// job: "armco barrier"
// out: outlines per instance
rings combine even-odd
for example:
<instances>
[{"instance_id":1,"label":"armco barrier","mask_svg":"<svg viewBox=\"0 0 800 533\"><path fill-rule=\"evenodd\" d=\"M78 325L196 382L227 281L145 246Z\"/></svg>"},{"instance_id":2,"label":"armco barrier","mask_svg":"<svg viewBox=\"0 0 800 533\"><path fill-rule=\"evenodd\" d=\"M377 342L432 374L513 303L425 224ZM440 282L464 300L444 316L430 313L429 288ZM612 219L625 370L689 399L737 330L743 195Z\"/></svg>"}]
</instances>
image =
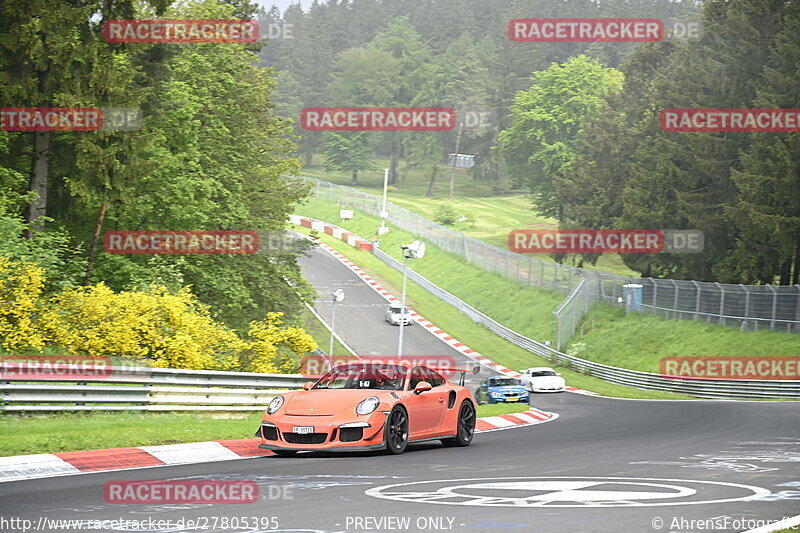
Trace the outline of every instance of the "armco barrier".
<instances>
[{"instance_id":1,"label":"armco barrier","mask_svg":"<svg viewBox=\"0 0 800 533\"><path fill-rule=\"evenodd\" d=\"M274 396L287 390L300 388L307 379L299 375L292 375L114 366L109 377L94 380L78 377L55 380L28 376L16 378L0 375L0 409L6 412L24 411L28 412L118 410L165 411L262 411Z\"/></svg>"},{"instance_id":2,"label":"armco barrier","mask_svg":"<svg viewBox=\"0 0 800 533\"><path fill-rule=\"evenodd\" d=\"M731 380L685 380L667 379L658 374L624 369L586 360L560 352L516 332L504 326L450 293L439 287L411 269L407 269L407 277L435 296L451 305L474 321L481 324L499 336L516 345L535 354L546 358L554 364L564 365L584 374L591 375L612 383L631 386L642 389L686 394L706 398L783 398L800 399L800 381L761 380L757 381ZM401 271L403 267L401 263L378 248L372 250L375 256L391 267Z\"/></svg>"}]
</instances>

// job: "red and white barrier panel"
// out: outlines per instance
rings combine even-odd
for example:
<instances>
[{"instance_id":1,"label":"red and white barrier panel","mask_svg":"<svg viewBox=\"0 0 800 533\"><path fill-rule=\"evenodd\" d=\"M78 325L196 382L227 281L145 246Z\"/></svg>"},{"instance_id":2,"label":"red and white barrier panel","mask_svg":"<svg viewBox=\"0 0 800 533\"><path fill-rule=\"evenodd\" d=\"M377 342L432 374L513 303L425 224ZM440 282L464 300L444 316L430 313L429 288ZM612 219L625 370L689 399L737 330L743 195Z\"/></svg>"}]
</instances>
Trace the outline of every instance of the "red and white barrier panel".
<instances>
[{"instance_id":1,"label":"red and white barrier panel","mask_svg":"<svg viewBox=\"0 0 800 533\"><path fill-rule=\"evenodd\" d=\"M349 245L364 251L372 251L373 247L371 242L363 238L336 226L312 218L291 214L289 221L290 223L301 226L321 232L343 241Z\"/></svg>"}]
</instances>

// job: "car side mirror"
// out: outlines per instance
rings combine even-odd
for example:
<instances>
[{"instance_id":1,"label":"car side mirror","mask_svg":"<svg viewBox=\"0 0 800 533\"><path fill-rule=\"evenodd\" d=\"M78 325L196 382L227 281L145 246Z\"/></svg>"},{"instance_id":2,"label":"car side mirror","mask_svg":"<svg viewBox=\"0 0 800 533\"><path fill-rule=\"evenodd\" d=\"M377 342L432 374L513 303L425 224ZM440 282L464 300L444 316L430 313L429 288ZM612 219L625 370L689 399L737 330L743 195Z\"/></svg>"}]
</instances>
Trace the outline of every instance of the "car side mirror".
<instances>
[{"instance_id":1,"label":"car side mirror","mask_svg":"<svg viewBox=\"0 0 800 533\"><path fill-rule=\"evenodd\" d=\"M432 385L428 382L424 381L422 381L418 383L414 389L414 394L418 395L422 393L423 392L428 391L432 389Z\"/></svg>"},{"instance_id":2,"label":"car side mirror","mask_svg":"<svg viewBox=\"0 0 800 533\"><path fill-rule=\"evenodd\" d=\"M308 382L304 383L303 388L305 390L311 390L314 384L312 381L306 381Z\"/></svg>"}]
</instances>

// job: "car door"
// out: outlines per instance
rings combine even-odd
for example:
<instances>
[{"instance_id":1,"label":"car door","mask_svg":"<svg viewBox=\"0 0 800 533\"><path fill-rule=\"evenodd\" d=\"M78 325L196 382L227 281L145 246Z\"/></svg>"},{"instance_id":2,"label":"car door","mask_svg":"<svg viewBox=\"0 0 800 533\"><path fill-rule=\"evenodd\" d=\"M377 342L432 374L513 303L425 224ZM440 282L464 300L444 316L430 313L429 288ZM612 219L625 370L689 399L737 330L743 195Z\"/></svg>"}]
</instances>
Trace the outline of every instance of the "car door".
<instances>
[{"instance_id":1,"label":"car door","mask_svg":"<svg viewBox=\"0 0 800 533\"><path fill-rule=\"evenodd\" d=\"M448 406L449 395L451 388L447 386L445 378L435 371L424 366L423 371L425 378L432 386L432 390L422 395L429 394L437 407L437 411L433 415L435 419L433 422L433 430L441 430L441 426L442 422L445 417ZM453 434L452 427L446 433Z\"/></svg>"},{"instance_id":2,"label":"car door","mask_svg":"<svg viewBox=\"0 0 800 533\"><path fill-rule=\"evenodd\" d=\"M425 438L437 428L446 404L445 400L440 401L443 387L433 388L418 395L412 392L419 382L428 380L430 376L424 367L418 366L411 371L408 389L409 393L406 402L409 413L409 425L410 439Z\"/></svg>"}]
</instances>

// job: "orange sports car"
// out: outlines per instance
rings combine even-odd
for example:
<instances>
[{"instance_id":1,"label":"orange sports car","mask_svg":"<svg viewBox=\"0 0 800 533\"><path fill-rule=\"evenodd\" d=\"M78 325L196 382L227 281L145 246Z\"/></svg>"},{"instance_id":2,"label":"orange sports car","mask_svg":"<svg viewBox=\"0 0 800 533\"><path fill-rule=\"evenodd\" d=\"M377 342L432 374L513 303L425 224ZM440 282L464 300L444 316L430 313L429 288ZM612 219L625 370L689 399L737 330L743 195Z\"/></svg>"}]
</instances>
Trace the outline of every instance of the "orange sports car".
<instances>
[{"instance_id":1,"label":"orange sports car","mask_svg":"<svg viewBox=\"0 0 800 533\"><path fill-rule=\"evenodd\" d=\"M263 439L260 448L271 450L279 455L292 455L299 451L333 450L348 451L386 450L392 454L402 454L409 442L440 440L447 446L468 446L473 438L476 421L475 403L470 391L463 385L465 372L477 373L479 368L448 368L439 370L461 372L460 385L453 384L436 371L427 367L361 360L333 367L315 383L310 381L305 384L303 390L288 392L274 398L268 406L257 434Z\"/></svg>"}]
</instances>

